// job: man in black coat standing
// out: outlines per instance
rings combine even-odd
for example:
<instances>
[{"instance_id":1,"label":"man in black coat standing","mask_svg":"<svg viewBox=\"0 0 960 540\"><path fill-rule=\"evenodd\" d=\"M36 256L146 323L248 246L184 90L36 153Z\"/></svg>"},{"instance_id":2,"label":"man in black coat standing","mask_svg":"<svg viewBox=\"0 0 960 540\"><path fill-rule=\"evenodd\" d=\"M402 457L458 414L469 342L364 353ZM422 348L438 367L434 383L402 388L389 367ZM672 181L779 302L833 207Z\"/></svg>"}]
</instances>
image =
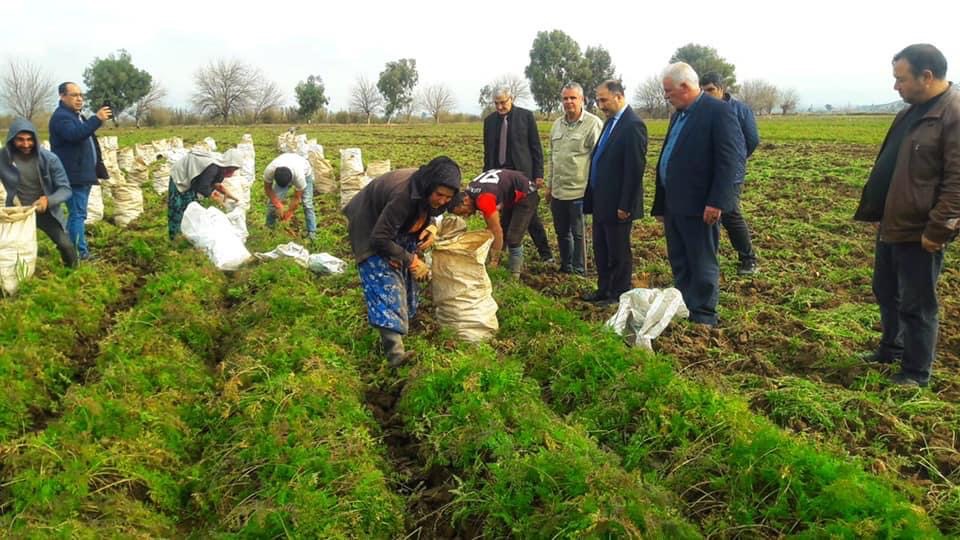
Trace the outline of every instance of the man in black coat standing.
<instances>
[{"instance_id":1,"label":"man in black coat standing","mask_svg":"<svg viewBox=\"0 0 960 540\"><path fill-rule=\"evenodd\" d=\"M597 290L584 296L584 300L605 304L617 303L621 294L631 288L632 268L631 232L633 220L642 217L643 177L646 162L647 132L645 124L626 103L624 87L620 81L608 80L596 88L596 102L607 118L598 142L591 153L590 172L584 199L584 214L593 214L593 249L598 278Z\"/></svg>"},{"instance_id":2,"label":"man in black coat standing","mask_svg":"<svg viewBox=\"0 0 960 540\"><path fill-rule=\"evenodd\" d=\"M485 118L483 131L484 149L484 170L507 169L519 171L534 182L539 189L544 186L544 156L536 121L532 112L522 108L513 106L513 96L508 88L499 88L494 95L494 103L496 110ZM536 212L528 227L528 231L538 251L541 260L547 261L553 260L545 228Z\"/></svg>"}]
</instances>

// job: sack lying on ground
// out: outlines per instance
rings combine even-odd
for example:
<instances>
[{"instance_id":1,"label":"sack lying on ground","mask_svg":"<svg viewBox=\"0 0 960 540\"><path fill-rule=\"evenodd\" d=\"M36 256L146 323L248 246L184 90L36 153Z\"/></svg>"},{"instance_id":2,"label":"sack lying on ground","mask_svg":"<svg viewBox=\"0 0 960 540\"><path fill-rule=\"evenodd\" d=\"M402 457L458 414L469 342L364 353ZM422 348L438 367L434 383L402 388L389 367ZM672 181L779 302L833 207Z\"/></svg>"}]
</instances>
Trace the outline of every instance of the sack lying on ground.
<instances>
[{"instance_id":1,"label":"sack lying on ground","mask_svg":"<svg viewBox=\"0 0 960 540\"><path fill-rule=\"evenodd\" d=\"M188 206L184 213L181 229L184 236L196 247L204 250L209 258L219 270L234 271L251 258L251 254L246 248L241 238L243 232L238 230L224 213L215 207L205 208L198 203L192 202Z\"/></svg>"},{"instance_id":2,"label":"sack lying on ground","mask_svg":"<svg viewBox=\"0 0 960 540\"><path fill-rule=\"evenodd\" d=\"M0 207L0 285L5 293L11 295L15 294L21 282L34 274L37 255L36 222L34 206L17 206L15 207Z\"/></svg>"},{"instance_id":3,"label":"sack lying on ground","mask_svg":"<svg viewBox=\"0 0 960 540\"><path fill-rule=\"evenodd\" d=\"M652 340L659 336L671 321L676 317L685 318L689 316L689 312L683 301L681 292L673 287L665 289L633 289L620 295L618 311L605 324L624 337L629 344L652 350Z\"/></svg>"},{"instance_id":4,"label":"sack lying on ground","mask_svg":"<svg viewBox=\"0 0 960 540\"><path fill-rule=\"evenodd\" d=\"M273 260L281 258L292 258L298 264L303 267L308 267L310 253L307 248L295 242L288 243L279 245L273 250L263 253L255 253L255 257L259 260Z\"/></svg>"},{"instance_id":5,"label":"sack lying on ground","mask_svg":"<svg viewBox=\"0 0 960 540\"><path fill-rule=\"evenodd\" d=\"M437 320L441 326L453 328L459 337L471 341L480 341L490 339L500 327L496 315L498 307L492 296L492 285L485 266L485 261L493 241L493 235L487 230L462 233L457 232L452 236L441 235L434 245L432 253L432 278L431 285Z\"/></svg>"},{"instance_id":6,"label":"sack lying on ground","mask_svg":"<svg viewBox=\"0 0 960 540\"><path fill-rule=\"evenodd\" d=\"M343 273L346 269L346 262L325 252L310 255L308 261L308 268L312 271L319 274L331 273L336 274Z\"/></svg>"}]
</instances>

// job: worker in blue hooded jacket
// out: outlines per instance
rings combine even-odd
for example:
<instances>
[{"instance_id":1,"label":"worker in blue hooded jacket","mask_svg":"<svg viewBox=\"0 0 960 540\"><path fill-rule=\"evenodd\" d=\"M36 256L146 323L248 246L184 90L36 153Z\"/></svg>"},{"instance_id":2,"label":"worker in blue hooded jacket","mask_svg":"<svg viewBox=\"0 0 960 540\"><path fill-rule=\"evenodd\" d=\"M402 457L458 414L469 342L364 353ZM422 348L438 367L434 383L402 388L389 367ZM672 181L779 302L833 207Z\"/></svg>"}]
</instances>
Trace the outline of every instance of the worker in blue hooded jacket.
<instances>
[{"instance_id":1,"label":"worker in blue hooded jacket","mask_svg":"<svg viewBox=\"0 0 960 540\"><path fill-rule=\"evenodd\" d=\"M15 206L18 201L21 206L33 206L36 210L36 224L56 245L64 264L70 267L76 267L79 255L66 230L65 224L66 220L62 207L72 196L68 178L60 160L54 153L41 148L34 125L26 119L16 118L10 127L4 147L0 152L0 178L6 191L5 206Z\"/></svg>"}]
</instances>

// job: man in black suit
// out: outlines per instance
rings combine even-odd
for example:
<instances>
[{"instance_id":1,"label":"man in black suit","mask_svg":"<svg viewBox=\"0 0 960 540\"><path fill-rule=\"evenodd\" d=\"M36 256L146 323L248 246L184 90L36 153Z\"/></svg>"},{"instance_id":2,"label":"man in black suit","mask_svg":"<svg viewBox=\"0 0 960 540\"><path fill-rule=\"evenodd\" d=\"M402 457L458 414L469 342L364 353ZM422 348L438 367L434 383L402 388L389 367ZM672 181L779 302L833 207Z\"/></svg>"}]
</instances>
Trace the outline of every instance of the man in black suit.
<instances>
[{"instance_id":1,"label":"man in black suit","mask_svg":"<svg viewBox=\"0 0 960 540\"><path fill-rule=\"evenodd\" d=\"M531 111L518 107L514 107L512 94L508 88L501 88L494 93L494 103L496 110L485 118L483 131L484 145L484 170L509 169L521 172L528 178L535 182L537 188L543 188L544 164L543 152L536 121ZM545 228L536 212L528 227L528 231L538 251L541 260L547 261L553 260Z\"/></svg>"},{"instance_id":2,"label":"man in black suit","mask_svg":"<svg viewBox=\"0 0 960 540\"><path fill-rule=\"evenodd\" d=\"M734 109L721 101L706 97L700 88L698 74L688 65L682 62L669 65L663 75L663 92L676 110L671 119L657 166L656 192L652 212L664 225L668 255L676 287L680 290L693 322L714 326L718 322L716 310L719 296L719 265L717 257L719 238L719 223L722 213L736 207L738 174L745 167L746 153L744 138Z\"/></svg>"},{"instance_id":3,"label":"man in black suit","mask_svg":"<svg viewBox=\"0 0 960 540\"><path fill-rule=\"evenodd\" d=\"M624 87L620 81L608 80L596 88L596 102L607 118L599 139L591 154L590 172L584 199L584 214L593 214L593 249L598 278L597 290L584 296L584 300L606 304L617 303L620 295L631 288L632 258L630 238L633 221L641 217L643 192L642 179L646 162L647 132L645 124L626 103Z\"/></svg>"}]
</instances>

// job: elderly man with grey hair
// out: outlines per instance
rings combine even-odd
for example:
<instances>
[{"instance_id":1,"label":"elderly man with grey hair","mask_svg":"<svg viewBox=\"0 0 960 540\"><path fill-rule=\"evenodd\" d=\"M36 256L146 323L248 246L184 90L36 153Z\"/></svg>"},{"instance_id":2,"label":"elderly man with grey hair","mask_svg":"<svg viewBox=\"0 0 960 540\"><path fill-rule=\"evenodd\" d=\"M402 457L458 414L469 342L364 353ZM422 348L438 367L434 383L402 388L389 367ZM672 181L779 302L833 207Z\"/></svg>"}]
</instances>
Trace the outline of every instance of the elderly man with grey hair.
<instances>
[{"instance_id":1,"label":"elderly man with grey hair","mask_svg":"<svg viewBox=\"0 0 960 540\"><path fill-rule=\"evenodd\" d=\"M656 191L651 214L664 224L668 255L676 288L680 290L693 322L714 326L718 321L716 309L719 297L719 265L717 256L719 239L719 222L722 212L735 208L739 173L745 165L746 151L744 139L735 111L724 102L704 96L696 72L686 63L673 63L664 70L662 79L664 94L676 110L671 117L657 166Z\"/></svg>"},{"instance_id":2,"label":"elderly man with grey hair","mask_svg":"<svg viewBox=\"0 0 960 540\"><path fill-rule=\"evenodd\" d=\"M601 134L603 123L599 118L584 109L584 92L580 84L571 81L562 88L561 97L564 114L554 122L550 134L551 159L545 197L550 206L558 243L561 272L585 275L585 251L583 201L590 164L590 155Z\"/></svg>"},{"instance_id":3,"label":"elderly man with grey hair","mask_svg":"<svg viewBox=\"0 0 960 540\"><path fill-rule=\"evenodd\" d=\"M513 105L513 96L508 88L500 88L494 92L495 111L485 118L483 129L484 161L484 170L507 169L521 172L539 188L544 186L544 157L535 117L531 111ZM553 260L545 229L536 212L528 227L528 231L538 251L541 260L548 261Z\"/></svg>"}]
</instances>

